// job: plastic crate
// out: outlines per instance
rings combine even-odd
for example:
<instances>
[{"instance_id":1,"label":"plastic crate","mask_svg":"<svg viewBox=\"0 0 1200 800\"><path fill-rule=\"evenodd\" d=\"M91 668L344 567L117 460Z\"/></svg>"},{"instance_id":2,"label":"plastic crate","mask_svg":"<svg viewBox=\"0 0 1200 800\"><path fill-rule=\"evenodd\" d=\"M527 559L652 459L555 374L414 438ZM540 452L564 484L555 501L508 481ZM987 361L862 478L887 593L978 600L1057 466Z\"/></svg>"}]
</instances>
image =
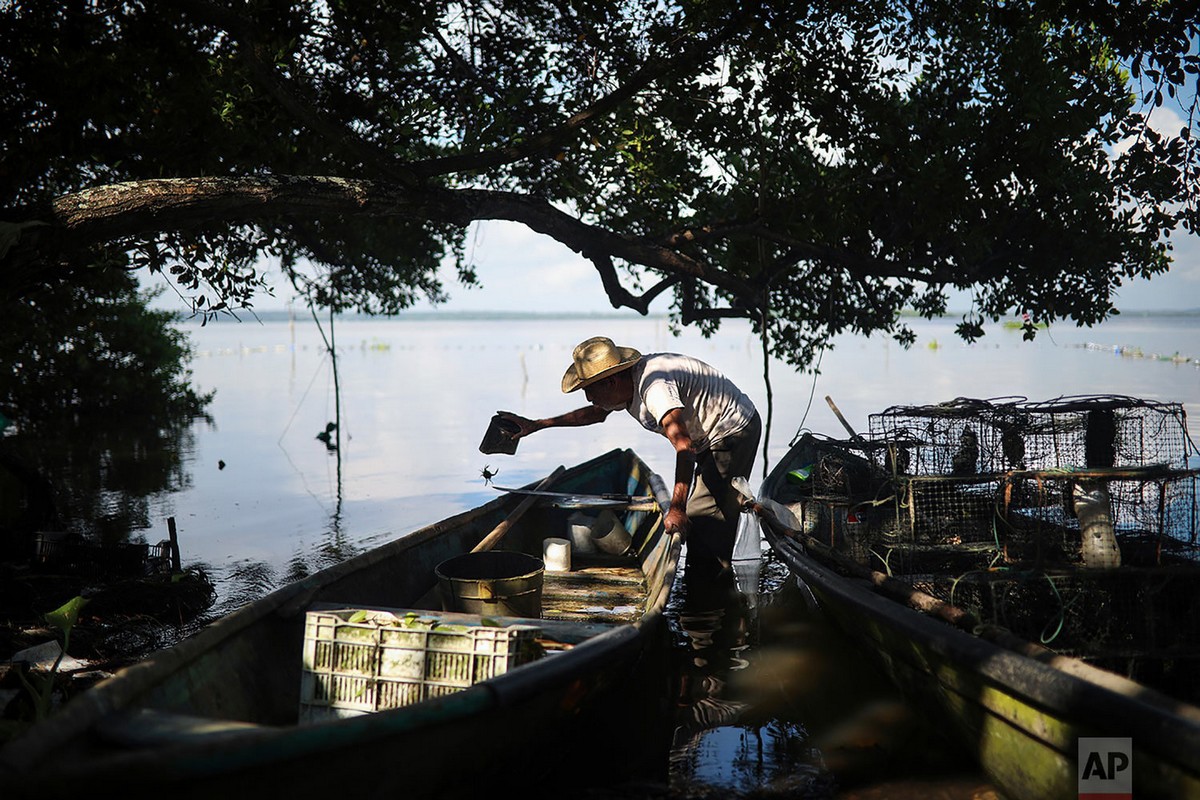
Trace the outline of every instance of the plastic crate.
<instances>
[{"instance_id":1,"label":"plastic crate","mask_svg":"<svg viewBox=\"0 0 1200 800\"><path fill-rule=\"evenodd\" d=\"M379 610L349 608L308 612L306 616L300 708L301 722L354 716L408 705L449 694L503 673L541 656L540 628L531 625L489 626L479 623L443 622L435 616Z\"/></svg>"}]
</instances>

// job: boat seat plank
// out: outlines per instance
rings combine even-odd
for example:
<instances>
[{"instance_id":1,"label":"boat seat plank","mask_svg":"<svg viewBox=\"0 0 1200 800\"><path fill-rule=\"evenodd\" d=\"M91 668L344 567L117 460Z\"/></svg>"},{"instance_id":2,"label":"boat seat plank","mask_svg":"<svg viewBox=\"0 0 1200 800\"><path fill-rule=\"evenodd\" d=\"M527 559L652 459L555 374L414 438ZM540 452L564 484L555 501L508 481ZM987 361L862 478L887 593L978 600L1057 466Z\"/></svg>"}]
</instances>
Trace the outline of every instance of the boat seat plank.
<instances>
[{"instance_id":1,"label":"boat seat plank","mask_svg":"<svg viewBox=\"0 0 1200 800\"><path fill-rule=\"evenodd\" d=\"M640 607L630 606L601 606L593 603L588 605L580 605L572 607L565 604L550 610L543 612L543 619L568 620L614 624L630 622L636 620L640 613Z\"/></svg>"},{"instance_id":2,"label":"boat seat plank","mask_svg":"<svg viewBox=\"0 0 1200 800\"><path fill-rule=\"evenodd\" d=\"M543 576L544 585L575 589L604 588L616 587L623 591L644 591L645 577L638 567L589 567L566 572L546 571Z\"/></svg>"},{"instance_id":3,"label":"boat seat plank","mask_svg":"<svg viewBox=\"0 0 1200 800\"><path fill-rule=\"evenodd\" d=\"M591 626L579 629L570 626L613 625L635 621L644 609L647 595L645 576L637 565L627 560L617 563L586 564L569 572L546 571L543 575L541 623L547 638L570 644L583 640L582 631L596 632ZM454 614L439 610L440 600L435 587L428 600L419 604L415 610L436 614L444 618L453 618ZM309 608L351 607L345 604L323 602L312 604ZM526 621L538 625L534 619ZM398 613L406 610L392 609Z\"/></svg>"}]
</instances>

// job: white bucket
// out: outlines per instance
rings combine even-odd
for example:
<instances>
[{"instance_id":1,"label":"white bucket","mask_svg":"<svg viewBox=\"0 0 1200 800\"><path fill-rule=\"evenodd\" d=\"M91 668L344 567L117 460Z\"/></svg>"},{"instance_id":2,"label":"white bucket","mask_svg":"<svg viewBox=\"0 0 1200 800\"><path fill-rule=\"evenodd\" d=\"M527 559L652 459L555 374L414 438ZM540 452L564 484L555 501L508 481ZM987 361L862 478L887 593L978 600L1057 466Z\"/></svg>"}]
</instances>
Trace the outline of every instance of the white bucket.
<instances>
[{"instance_id":1,"label":"white bucket","mask_svg":"<svg viewBox=\"0 0 1200 800\"><path fill-rule=\"evenodd\" d=\"M566 539L554 537L543 540L543 559L546 571L563 572L571 571L571 542Z\"/></svg>"}]
</instances>

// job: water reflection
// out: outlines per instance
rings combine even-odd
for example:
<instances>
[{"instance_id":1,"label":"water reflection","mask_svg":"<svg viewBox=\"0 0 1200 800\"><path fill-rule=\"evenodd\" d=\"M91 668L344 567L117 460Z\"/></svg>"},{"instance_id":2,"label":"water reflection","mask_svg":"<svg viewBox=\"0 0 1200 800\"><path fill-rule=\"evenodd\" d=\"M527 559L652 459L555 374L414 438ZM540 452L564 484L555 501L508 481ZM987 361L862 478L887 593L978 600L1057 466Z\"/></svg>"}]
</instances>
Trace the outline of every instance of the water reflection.
<instances>
[{"instance_id":1,"label":"water reflection","mask_svg":"<svg viewBox=\"0 0 1200 800\"><path fill-rule=\"evenodd\" d=\"M151 503L157 496L189 489L191 478L182 456L193 448L195 432L190 417L155 426L140 418L94 420L70 418L51 432L33 429L0 437L0 485L6 498L0 524L7 556L15 557L31 555L35 531L62 531L97 544L119 544L139 538L156 543L169 533L161 520L151 520Z\"/></svg>"},{"instance_id":2,"label":"water reflection","mask_svg":"<svg viewBox=\"0 0 1200 800\"><path fill-rule=\"evenodd\" d=\"M797 721L775 718L753 693L744 691L745 681L740 679L752 665L759 641L758 597L740 592L733 573L689 565L685 560L667 613L675 636L675 681L674 732L669 760L670 794L685 797L726 797L780 788L807 797L823 796L819 788L830 780L813 758L805 727ZM776 581L779 576L768 574L763 578Z\"/></svg>"},{"instance_id":3,"label":"water reflection","mask_svg":"<svg viewBox=\"0 0 1200 800\"><path fill-rule=\"evenodd\" d=\"M697 569L687 569L685 564L674 620L682 639L680 674L676 705L678 719L675 738L677 752L687 752L687 742L695 741L699 733L711 728L736 722L747 705L725 697L725 684L730 673L748 666L742 654L749 646L751 620L748 603L736 589L731 572L701 575Z\"/></svg>"},{"instance_id":4,"label":"water reflection","mask_svg":"<svg viewBox=\"0 0 1200 800\"><path fill-rule=\"evenodd\" d=\"M222 600L219 606L213 609L214 617L230 612L265 595L277 586L277 570L264 561L241 560L230 565L219 583Z\"/></svg>"},{"instance_id":5,"label":"water reflection","mask_svg":"<svg viewBox=\"0 0 1200 800\"><path fill-rule=\"evenodd\" d=\"M335 503L315 554L316 558L311 570L316 571L342 562L364 551L364 547L354 544L348 537L343 525L344 494L342 452L340 447L334 446L330 452L336 463Z\"/></svg>"},{"instance_id":6,"label":"water reflection","mask_svg":"<svg viewBox=\"0 0 1200 800\"><path fill-rule=\"evenodd\" d=\"M831 798L835 797L956 798L996 796L966 756L930 728L868 659L822 616L803 587L769 551L764 557L758 594L740 593L732 574L698 574L684 563L668 611L674 641L674 735L670 752L669 779L671 796L691 798L774 797Z\"/></svg>"}]
</instances>

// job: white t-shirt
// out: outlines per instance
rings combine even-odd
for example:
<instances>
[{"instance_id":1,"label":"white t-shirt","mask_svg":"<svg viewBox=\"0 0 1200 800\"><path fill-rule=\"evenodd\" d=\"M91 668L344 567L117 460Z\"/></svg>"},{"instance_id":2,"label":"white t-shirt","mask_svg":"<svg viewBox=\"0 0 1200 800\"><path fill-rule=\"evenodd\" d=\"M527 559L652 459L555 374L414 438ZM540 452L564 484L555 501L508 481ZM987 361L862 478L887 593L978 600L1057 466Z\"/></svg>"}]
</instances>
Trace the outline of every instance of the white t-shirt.
<instances>
[{"instance_id":1,"label":"white t-shirt","mask_svg":"<svg viewBox=\"0 0 1200 800\"><path fill-rule=\"evenodd\" d=\"M661 421L668 412L677 408L683 409L686 427L697 453L716 448L723 439L742 430L754 417L756 410L750 399L724 375L706 363L685 355L669 353L646 354L631 370L635 392L627 410L646 429L663 434Z\"/></svg>"}]
</instances>

